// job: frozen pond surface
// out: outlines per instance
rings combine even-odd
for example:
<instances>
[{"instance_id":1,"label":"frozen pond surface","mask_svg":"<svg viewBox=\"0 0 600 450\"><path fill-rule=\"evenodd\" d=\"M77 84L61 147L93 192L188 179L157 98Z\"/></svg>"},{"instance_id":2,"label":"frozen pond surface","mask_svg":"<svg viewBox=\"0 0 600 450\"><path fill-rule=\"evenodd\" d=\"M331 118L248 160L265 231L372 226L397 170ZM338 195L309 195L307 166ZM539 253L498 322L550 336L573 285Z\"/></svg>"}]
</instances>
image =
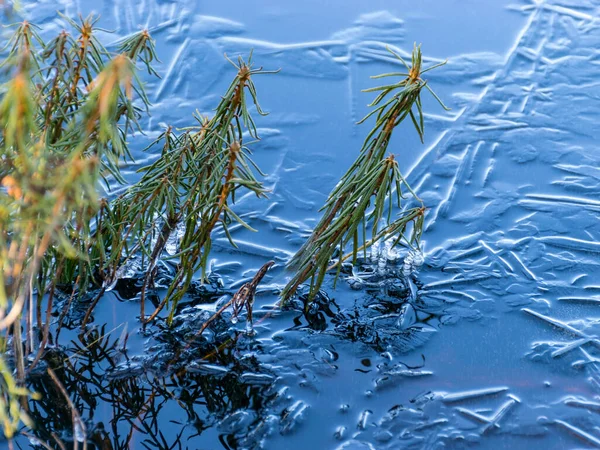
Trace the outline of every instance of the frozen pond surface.
<instances>
[{"instance_id":1,"label":"frozen pond surface","mask_svg":"<svg viewBox=\"0 0 600 450\"><path fill-rule=\"evenodd\" d=\"M245 55L253 48L256 62L268 69L281 68L281 74L255 78L263 108L272 114L257 121L263 140L253 147L257 163L268 173L269 201L241 198L237 208L258 234L239 229L234 235L240 249L230 250L224 235L215 241L214 268L227 289L236 289L270 258L280 266L269 273L258 297L258 336L241 340L229 359L207 366L199 353L191 375L167 377L157 390L153 385L161 370L136 363L133 355L157 350L155 339L136 333L138 305L111 292L100 302L94 321L112 331L129 317L132 364L122 358L96 367L102 381L119 379L121 388L146 405L161 397L150 413L139 407L130 417L123 413L122 394L90 400L82 393L78 405L89 431L102 422L110 446L96 448L146 448L235 449L395 449L408 448L555 449L600 447L600 243L600 93L600 3L589 0L481 1L311 1L219 2L147 0L28 2L26 15L46 33L62 29L56 9L71 17L95 11L103 15L100 25L122 36L148 26L157 42L162 80L149 82L153 116L143 127L152 138L164 122L178 127L190 123L194 109L209 113L234 73L221 54ZM377 341L343 329L354 309L364 314L373 298L366 290L351 290L345 283L325 289L338 306L317 328L293 311L270 311L277 298L272 292L290 276L281 268L313 227L326 196L357 155L368 128L355 125L372 97L359 91L375 85L368 75L395 70L384 43L409 53L414 41L421 42L429 64L448 58L448 65L431 73L430 82L452 111L446 113L430 98L426 98L425 146L408 123L401 126L390 146L413 187L429 207L424 238L425 257L413 317L403 335ZM133 144L138 165L124 170L133 181L136 169L157 156L141 152L151 138L138 135ZM72 426L57 419L52 425L59 436L67 436ZM373 331L367 314L362 328ZM382 334L393 334L382 320Z\"/></svg>"}]
</instances>

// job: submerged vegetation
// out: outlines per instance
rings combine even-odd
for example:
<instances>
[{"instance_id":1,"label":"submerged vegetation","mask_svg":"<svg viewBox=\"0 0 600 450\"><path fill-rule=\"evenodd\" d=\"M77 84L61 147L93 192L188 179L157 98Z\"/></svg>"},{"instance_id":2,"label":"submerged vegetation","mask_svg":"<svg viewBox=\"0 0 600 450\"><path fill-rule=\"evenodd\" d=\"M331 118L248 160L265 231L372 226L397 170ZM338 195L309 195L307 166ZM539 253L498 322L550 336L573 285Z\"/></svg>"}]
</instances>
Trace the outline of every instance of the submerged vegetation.
<instances>
[{"instance_id":1,"label":"submerged vegetation","mask_svg":"<svg viewBox=\"0 0 600 450\"><path fill-rule=\"evenodd\" d=\"M214 229L221 227L232 246L236 245L228 228L234 223L253 230L233 209L242 190L263 198L268 194L260 179L264 175L251 158L250 144L259 138L251 109L263 116L252 77L270 72L253 65L252 56L232 62L236 75L211 116L196 113L194 125L181 129L168 128L147 148L160 150L155 162L141 169L141 179L115 198L102 198L98 193L98 183L124 182L119 166L132 159L128 149L128 136L141 128L139 122L150 105L136 71L143 68L151 76L158 76L151 64L158 60L152 38L146 29L119 42L111 52L97 40L96 18L90 16L77 22L68 19L73 34L65 31L46 42L32 23L19 23L6 49L9 54L1 66L7 81L0 90L0 109L0 328L5 334L0 343L4 359L0 359L0 418L5 436L10 440L22 422L31 427L28 411L26 379L46 356L58 293L68 298L55 323L59 330L73 302L85 305L87 312L79 325L85 332L100 297L117 282L131 259L140 258L144 273L140 291L140 322L145 325L158 318L162 310L168 309L167 325L173 324L178 305L196 277L205 282ZM323 208L323 217L288 266L296 272L280 295L284 301L292 297L300 285L310 279L310 299L318 293L328 272L339 274L344 260L356 262L358 254L379 241L393 239L393 244L419 249L425 206L403 177L394 156L386 154L394 129L409 116L422 140L424 131L421 93L425 88L444 106L421 76L435 66L423 70L421 49L415 45L410 66L397 54L391 51L406 68L406 72L385 74L373 78L400 77L398 82L367 90L381 92L371 104L374 109L360 123L375 115L375 125L366 138L357 159L332 192ZM167 258L176 261L176 268L154 311L144 311L146 295L154 286L158 261ZM235 320L244 307L251 328L253 296L271 261L218 312L232 304ZM59 394L65 391L51 370L47 371ZM197 332L206 330L213 316Z\"/></svg>"}]
</instances>

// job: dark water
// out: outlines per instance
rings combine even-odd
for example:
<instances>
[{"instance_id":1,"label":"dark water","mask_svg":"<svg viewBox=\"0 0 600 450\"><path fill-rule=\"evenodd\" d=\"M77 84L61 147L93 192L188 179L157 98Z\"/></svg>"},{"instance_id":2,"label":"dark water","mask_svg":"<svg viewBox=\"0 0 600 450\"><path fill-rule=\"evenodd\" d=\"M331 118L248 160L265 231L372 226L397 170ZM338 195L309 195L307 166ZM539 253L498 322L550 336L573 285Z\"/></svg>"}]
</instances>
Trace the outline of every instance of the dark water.
<instances>
[{"instance_id":1,"label":"dark water","mask_svg":"<svg viewBox=\"0 0 600 450\"><path fill-rule=\"evenodd\" d=\"M103 16L102 25L122 36L147 26L158 41L162 80L149 82L153 116L144 126L147 134L132 141L139 166L157 157L140 152L162 123L185 126L195 108L208 113L234 73L221 54L246 54L253 47L256 61L267 68L282 68L281 74L255 79L263 108L272 113L258 122L263 141L255 146L255 160L269 174L265 183L272 191L269 201L242 198L236 207L259 233L237 230L238 251L229 249L225 236L215 240L214 269L224 287L213 294L191 293L172 333L157 325L142 335L137 328L138 303L118 289L107 294L96 309L95 323L106 327L96 336L61 335L62 345L95 348L95 356L74 357L64 376L88 430L99 448L401 449L406 448L556 449L600 447L600 345L599 218L600 54L600 4L584 0L510 1L302 1L229 2L122 0L26 3L27 16L49 33L63 28L55 9L72 16L96 11ZM372 97L359 91L374 84L368 76L395 69L383 50L383 42L408 52L417 40L431 63L449 57L448 66L431 73L430 82L452 111L446 114L432 99L426 99L426 143L422 146L410 125L400 127L391 145L411 183L428 206L424 265L421 269L405 328L379 316L401 312L388 292L350 289L347 282L327 291L336 304L302 317L299 312L273 310L276 289L287 280L282 266L308 234L328 193L356 156L367 130L355 125ZM206 315L198 305L214 309L215 299L234 291L270 258L280 265L267 276L257 299L257 337L245 337L242 324L218 323L208 341L185 346ZM42 428L72 440L70 416L50 392L49 401L36 407ZM138 165L124 170L132 182ZM33 386L42 391L47 385L41 377ZM124 330L130 333L124 352ZM98 445L103 438L113 447Z\"/></svg>"}]
</instances>

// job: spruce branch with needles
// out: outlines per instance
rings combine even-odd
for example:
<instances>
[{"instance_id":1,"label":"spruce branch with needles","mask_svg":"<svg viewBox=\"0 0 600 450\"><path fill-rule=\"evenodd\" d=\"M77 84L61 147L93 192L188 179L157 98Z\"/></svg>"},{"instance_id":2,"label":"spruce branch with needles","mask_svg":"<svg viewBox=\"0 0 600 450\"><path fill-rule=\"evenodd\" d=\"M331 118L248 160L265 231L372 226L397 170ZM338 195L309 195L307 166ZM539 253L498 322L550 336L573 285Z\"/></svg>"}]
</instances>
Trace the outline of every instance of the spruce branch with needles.
<instances>
[{"instance_id":1,"label":"spruce branch with needles","mask_svg":"<svg viewBox=\"0 0 600 450\"><path fill-rule=\"evenodd\" d=\"M423 143L424 131L424 121L421 98L422 89L428 90L444 109L448 109L421 76L425 73L446 63L444 62L422 70L422 49L415 44L410 67L394 50L388 49L406 68L408 72L394 72L371 77L377 79L387 77L402 77L398 82L365 90L365 92L380 92L369 106L375 108L358 123L363 123L374 115L376 123L367 136L356 160L330 194L322 209L323 215L306 242L289 262L288 266L295 274L285 287L281 295L284 302L294 295L300 284L310 280L309 298L313 298L322 286L326 273L336 268L335 281L339 277L342 262L350 258L356 263L358 252L364 251L378 241L394 236L393 246L400 245L418 248L422 234L425 206L404 178L393 155L386 156L388 148L394 129L409 116ZM417 205L405 209L405 203L410 204L410 200ZM401 211L393 218L395 209ZM346 255L347 247L351 247L351 252ZM370 230L371 238L366 237ZM407 192L411 197L404 197Z\"/></svg>"},{"instance_id":2,"label":"spruce branch with needles","mask_svg":"<svg viewBox=\"0 0 600 450\"><path fill-rule=\"evenodd\" d=\"M166 305L170 305L169 322L173 319L178 303L189 287L196 272L200 271L200 277L204 281L212 242L212 233L216 226L221 226L231 244L235 246L228 227L234 222L252 230L250 226L232 210L236 195L242 188L264 198L267 190L256 177L264 175L251 158L251 151L244 143L244 129L253 139L258 139L257 130L253 117L249 113L249 101L260 115L266 115L259 105L253 76L272 72L253 67L251 53L246 63L240 56L237 63L227 59L238 71L211 118L196 113L196 125L178 131L168 127L150 147L161 146L161 156L151 165L142 169L142 178L110 206L114 217L118 217L119 231L112 236L122 236L121 247L127 255L135 254L131 249L139 249L146 258L140 313L143 323L154 319ZM178 252L171 257L178 259L177 271L164 297L152 314L146 318L144 309L146 294L153 281L156 263L163 254L169 237L178 228L182 231ZM111 271L114 275L125 261L121 260L122 253L113 246L111 256L114 262ZM116 225L113 220L105 222L108 227Z\"/></svg>"}]
</instances>

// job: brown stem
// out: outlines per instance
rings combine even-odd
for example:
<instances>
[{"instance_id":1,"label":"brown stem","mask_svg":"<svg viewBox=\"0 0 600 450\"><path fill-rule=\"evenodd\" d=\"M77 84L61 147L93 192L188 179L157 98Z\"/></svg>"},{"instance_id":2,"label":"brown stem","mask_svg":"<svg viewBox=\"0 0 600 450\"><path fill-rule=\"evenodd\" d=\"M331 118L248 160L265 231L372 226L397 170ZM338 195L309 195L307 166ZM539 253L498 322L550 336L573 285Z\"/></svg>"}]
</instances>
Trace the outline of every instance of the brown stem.
<instances>
[{"instance_id":1,"label":"brown stem","mask_svg":"<svg viewBox=\"0 0 600 450\"><path fill-rule=\"evenodd\" d=\"M46 319L43 328L43 336L42 341L33 362L29 366L26 373L29 374L34 369L41 359L46 347L48 341L53 302L54 295L55 291L55 282L52 282L49 293L47 306L46 313ZM60 278L63 268L64 264L64 260L61 260L56 272L56 279ZM37 325L40 329L42 327L41 323Z\"/></svg>"},{"instance_id":2,"label":"brown stem","mask_svg":"<svg viewBox=\"0 0 600 450\"><path fill-rule=\"evenodd\" d=\"M209 223L208 227L206 227L207 233L207 237L204 238L200 246L201 247L203 246L207 238L218 221L226 203L231 189L231 185L230 182L233 177L236 165L237 155L241 147L239 142L235 141L230 147L230 156L224 182L219 197L219 201L215 213Z\"/></svg>"},{"instance_id":3,"label":"brown stem","mask_svg":"<svg viewBox=\"0 0 600 450\"><path fill-rule=\"evenodd\" d=\"M87 23L83 23L82 34L79 39L80 44L80 48L78 52L78 59L77 59L71 87L69 91L69 95L65 97L61 105L65 107L65 102L71 101L77 108L77 86L81 77L81 72L83 68L89 42L91 35L91 27L89 27ZM61 115L54 131L53 142L58 140L60 131L62 130L62 126L64 119Z\"/></svg>"},{"instance_id":4,"label":"brown stem","mask_svg":"<svg viewBox=\"0 0 600 450\"><path fill-rule=\"evenodd\" d=\"M47 372L55 384L58 389L64 397L70 409L72 417L73 429L74 438L77 433L75 429L77 423L79 425L83 434L83 449L86 450L87 446L87 431L84 423L78 411L72 401L63 385L58 378L52 369L48 367ZM78 441L75 437L74 442L74 450L78 450Z\"/></svg>"},{"instance_id":5,"label":"brown stem","mask_svg":"<svg viewBox=\"0 0 600 450\"><path fill-rule=\"evenodd\" d=\"M53 82L50 94L50 98L46 104L45 119L45 123L44 130L48 130L49 128L52 115L54 100L58 92L59 76L61 73L60 69L61 62L64 56L64 49L65 41L62 39L66 39L67 34L64 30L60 36L60 46L57 53L56 64L55 68L56 72ZM56 141L58 137L57 134L58 130L55 129L53 137L53 142L57 142Z\"/></svg>"},{"instance_id":6,"label":"brown stem","mask_svg":"<svg viewBox=\"0 0 600 450\"><path fill-rule=\"evenodd\" d=\"M100 290L100 291L91 303L85 315L81 325L81 329L84 330L87 324L90 319L92 313L99 301L102 297L104 294L106 290L106 285L104 285Z\"/></svg>"},{"instance_id":7,"label":"brown stem","mask_svg":"<svg viewBox=\"0 0 600 450\"><path fill-rule=\"evenodd\" d=\"M204 323L194 337L195 338L201 335L211 323L219 317L228 307L237 302L241 301L245 303L252 301L257 287L260 282L270 268L274 265L274 261L269 261L260 268L251 281L242 285L236 293L232 296L231 300L224 305ZM251 306L248 311L251 315Z\"/></svg>"},{"instance_id":8,"label":"brown stem","mask_svg":"<svg viewBox=\"0 0 600 450\"><path fill-rule=\"evenodd\" d=\"M76 99L77 90L77 86L79 82L81 76L81 72L84 65L83 60L84 62L87 51L87 47L89 43L90 35L91 29L88 30L88 28L84 22L83 27L82 34L79 40L80 42L80 47L78 55L78 59L73 78L73 83L71 87L71 98Z\"/></svg>"},{"instance_id":9,"label":"brown stem","mask_svg":"<svg viewBox=\"0 0 600 450\"><path fill-rule=\"evenodd\" d=\"M68 313L73 300L76 293L76 287L79 283L80 277L78 276L75 281L72 290L71 294L67 303L63 309L60 316L57 324L56 339L57 343L59 337L64 319Z\"/></svg>"},{"instance_id":10,"label":"brown stem","mask_svg":"<svg viewBox=\"0 0 600 450\"><path fill-rule=\"evenodd\" d=\"M22 381L25 377L24 360L21 335L22 335L21 324L20 320L13 323L13 346L15 358L15 364L17 372L17 378Z\"/></svg>"},{"instance_id":11,"label":"brown stem","mask_svg":"<svg viewBox=\"0 0 600 450\"><path fill-rule=\"evenodd\" d=\"M144 279L144 281L141 292L140 315L140 319L144 327L146 323L145 316L145 305L146 293L148 286L152 283L154 276L154 268L157 260L164 248L170 235L179 222L179 215L175 215L168 218L164 224L157 239L156 243L150 256L149 264Z\"/></svg>"}]
</instances>

